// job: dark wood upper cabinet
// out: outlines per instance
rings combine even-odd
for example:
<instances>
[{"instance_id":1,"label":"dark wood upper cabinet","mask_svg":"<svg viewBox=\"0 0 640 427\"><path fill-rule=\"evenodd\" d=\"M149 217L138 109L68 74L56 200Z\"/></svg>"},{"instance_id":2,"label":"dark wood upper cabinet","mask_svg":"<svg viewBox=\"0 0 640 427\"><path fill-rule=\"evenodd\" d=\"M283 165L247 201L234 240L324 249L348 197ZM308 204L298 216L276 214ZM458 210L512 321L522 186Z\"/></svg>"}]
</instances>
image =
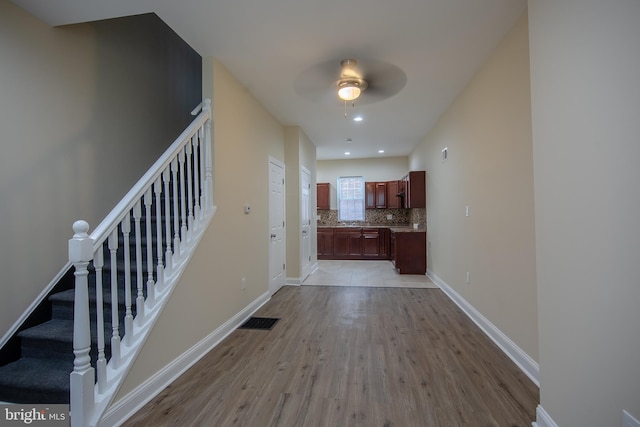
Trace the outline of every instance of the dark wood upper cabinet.
<instances>
[{"instance_id":1,"label":"dark wood upper cabinet","mask_svg":"<svg viewBox=\"0 0 640 427\"><path fill-rule=\"evenodd\" d=\"M376 207L376 182L365 182L365 209L372 209Z\"/></svg>"},{"instance_id":2,"label":"dark wood upper cabinet","mask_svg":"<svg viewBox=\"0 0 640 427\"><path fill-rule=\"evenodd\" d=\"M387 208L395 209L402 208L402 198L398 195L400 192L400 188L399 181L391 181L387 182Z\"/></svg>"},{"instance_id":3,"label":"dark wood upper cabinet","mask_svg":"<svg viewBox=\"0 0 640 427\"><path fill-rule=\"evenodd\" d=\"M404 208L426 208L426 175L425 171L412 171L404 177L403 181L404 187Z\"/></svg>"},{"instance_id":4,"label":"dark wood upper cabinet","mask_svg":"<svg viewBox=\"0 0 640 427\"><path fill-rule=\"evenodd\" d=\"M330 183L317 183L317 210L330 210Z\"/></svg>"},{"instance_id":5,"label":"dark wood upper cabinet","mask_svg":"<svg viewBox=\"0 0 640 427\"><path fill-rule=\"evenodd\" d=\"M387 208L387 182L365 182L365 209L372 209L377 208L379 209L383 208Z\"/></svg>"},{"instance_id":6,"label":"dark wood upper cabinet","mask_svg":"<svg viewBox=\"0 0 640 427\"><path fill-rule=\"evenodd\" d=\"M375 207L381 209L387 208L387 182L377 182L375 189Z\"/></svg>"}]
</instances>

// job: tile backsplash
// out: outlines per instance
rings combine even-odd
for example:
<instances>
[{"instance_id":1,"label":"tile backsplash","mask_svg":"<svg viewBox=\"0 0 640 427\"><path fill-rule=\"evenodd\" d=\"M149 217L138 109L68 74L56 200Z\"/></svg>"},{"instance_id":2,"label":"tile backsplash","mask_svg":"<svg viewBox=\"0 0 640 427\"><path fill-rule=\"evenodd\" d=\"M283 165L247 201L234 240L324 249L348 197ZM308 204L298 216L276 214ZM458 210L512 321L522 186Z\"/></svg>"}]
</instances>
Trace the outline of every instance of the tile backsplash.
<instances>
[{"instance_id":1,"label":"tile backsplash","mask_svg":"<svg viewBox=\"0 0 640 427\"><path fill-rule=\"evenodd\" d=\"M423 226L426 224L426 209L422 208L416 208L412 209L366 209L363 224L380 225L407 225L417 223ZM339 225L337 210L318 210L317 213L319 219L317 225L330 226ZM387 215L391 215L391 219L387 219Z\"/></svg>"}]
</instances>

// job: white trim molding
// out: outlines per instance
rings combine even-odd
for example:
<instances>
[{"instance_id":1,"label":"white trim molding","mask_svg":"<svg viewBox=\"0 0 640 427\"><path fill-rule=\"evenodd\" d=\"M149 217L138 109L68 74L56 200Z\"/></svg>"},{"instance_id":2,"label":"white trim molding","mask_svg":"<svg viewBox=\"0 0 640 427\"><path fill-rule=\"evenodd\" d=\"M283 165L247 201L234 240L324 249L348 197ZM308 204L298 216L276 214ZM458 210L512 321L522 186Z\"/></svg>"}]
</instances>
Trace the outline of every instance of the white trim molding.
<instances>
[{"instance_id":1,"label":"white trim molding","mask_svg":"<svg viewBox=\"0 0 640 427\"><path fill-rule=\"evenodd\" d=\"M532 423L532 427L558 427L558 426L541 405L538 405L536 409L536 421Z\"/></svg>"},{"instance_id":2,"label":"white trim molding","mask_svg":"<svg viewBox=\"0 0 640 427\"><path fill-rule=\"evenodd\" d=\"M439 286L448 297L493 341L539 388L539 365L509 338L463 298L452 288L432 271L428 270L427 275L435 284Z\"/></svg>"},{"instance_id":3,"label":"white trim molding","mask_svg":"<svg viewBox=\"0 0 640 427\"><path fill-rule=\"evenodd\" d=\"M144 382L109 408L99 422L98 426L118 426L123 423L180 376L220 343L224 339L236 329L270 299L269 292L265 292L202 340Z\"/></svg>"},{"instance_id":4,"label":"white trim molding","mask_svg":"<svg viewBox=\"0 0 640 427\"><path fill-rule=\"evenodd\" d=\"M286 282L285 284L289 286L300 286L302 282L302 278L300 277L288 277L286 278Z\"/></svg>"}]
</instances>

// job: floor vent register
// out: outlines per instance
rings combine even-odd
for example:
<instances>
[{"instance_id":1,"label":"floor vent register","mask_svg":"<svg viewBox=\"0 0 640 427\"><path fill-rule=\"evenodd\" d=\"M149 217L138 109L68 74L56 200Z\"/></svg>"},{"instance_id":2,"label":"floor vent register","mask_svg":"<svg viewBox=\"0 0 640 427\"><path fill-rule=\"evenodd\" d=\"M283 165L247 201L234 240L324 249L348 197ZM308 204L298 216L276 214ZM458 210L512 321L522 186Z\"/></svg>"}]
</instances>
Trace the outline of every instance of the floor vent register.
<instances>
[{"instance_id":1,"label":"floor vent register","mask_svg":"<svg viewBox=\"0 0 640 427\"><path fill-rule=\"evenodd\" d=\"M271 330L276 323L281 319L277 318L252 317L251 317L247 321L240 326L239 329L252 329L267 330Z\"/></svg>"}]
</instances>

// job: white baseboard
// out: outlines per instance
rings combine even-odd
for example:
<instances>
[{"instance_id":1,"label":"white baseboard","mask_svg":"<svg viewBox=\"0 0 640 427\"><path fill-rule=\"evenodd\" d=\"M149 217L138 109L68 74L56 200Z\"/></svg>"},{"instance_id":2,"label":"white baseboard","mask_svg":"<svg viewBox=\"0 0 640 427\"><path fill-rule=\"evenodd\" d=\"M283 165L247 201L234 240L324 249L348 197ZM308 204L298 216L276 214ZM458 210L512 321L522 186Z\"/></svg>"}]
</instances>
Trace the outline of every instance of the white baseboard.
<instances>
[{"instance_id":1,"label":"white baseboard","mask_svg":"<svg viewBox=\"0 0 640 427\"><path fill-rule=\"evenodd\" d=\"M155 374L109 408L99 422L98 426L119 426L192 366L216 346L270 299L269 293L265 292L255 300L202 340Z\"/></svg>"},{"instance_id":2,"label":"white baseboard","mask_svg":"<svg viewBox=\"0 0 640 427\"><path fill-rule=\"evenodd\" d=\"M300 286L302 281L303 280L299 277L287 277L286 280L286 285L293 286Z\"/></svg>"},{"instance_id":3,"label":"white baseboard","mask_svg":"<svg viewBox=\"0 0 640 427\"><path fill-rule=\"evenodd\" d=\"M444 291L447 296L457 305L462 309L465 313L517 366L539 387L539 365L494 325L472 306L445 282L431 271L429 270L426 275Z\"/></svg>"},{"instance_id":4,"label":"white baseboard","mask_svg":"<svg viewBox=\"0 0 640 427\"><path fill-rule=\"evenodd\" d=\"M287 277L286 280L286 284L292 286L298 286L302 285L305 280L318 269L318 265L316 261L309 269L309 273L305 275L302 276L304 277Z\"/></svg>"},{"instance_id":5,"label":"white baseboard","mask_svg":"<svg viewBox=\"0 0 640 427\"><path fill-rule=\"evenodd\" d=\"M544 409L543 409L541 405L538 405L536 409L536 421L532 423L532 427L559 427Z\"/></svg>"}]
</instances>

